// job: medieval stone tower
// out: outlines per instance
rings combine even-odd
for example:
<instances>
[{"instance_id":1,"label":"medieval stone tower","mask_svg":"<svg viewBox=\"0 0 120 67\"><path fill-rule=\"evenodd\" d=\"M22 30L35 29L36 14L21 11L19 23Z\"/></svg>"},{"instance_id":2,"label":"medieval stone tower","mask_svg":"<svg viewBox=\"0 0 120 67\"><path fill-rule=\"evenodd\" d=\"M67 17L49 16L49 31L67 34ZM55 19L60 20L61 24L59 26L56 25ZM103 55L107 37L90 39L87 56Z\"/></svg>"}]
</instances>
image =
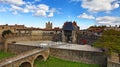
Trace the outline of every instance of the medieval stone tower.
<instances>
[{"instance_id":1,"label":"medieval stone tower","mask_svg":"<svg viewBox=\"0 0 120 67\"><path fill-rule=\"evenodd\" d=\"M71 22L72 21L68 22L68 21L64 23L62 30L62 41L65 42L69 42L76 43L77 39L77 32L79 31L79 27L75 21Z\"/></svg>"},{"instance_id":2,"label":"medieval stone tower","mask_svg":"<svg viewBox=\"0 0 120 67\"><path fill-rule=\"evenodd\" d=\"M46 24L46 29L52 29L52 24L49 20Z\"/></svg>"}]
</instances>

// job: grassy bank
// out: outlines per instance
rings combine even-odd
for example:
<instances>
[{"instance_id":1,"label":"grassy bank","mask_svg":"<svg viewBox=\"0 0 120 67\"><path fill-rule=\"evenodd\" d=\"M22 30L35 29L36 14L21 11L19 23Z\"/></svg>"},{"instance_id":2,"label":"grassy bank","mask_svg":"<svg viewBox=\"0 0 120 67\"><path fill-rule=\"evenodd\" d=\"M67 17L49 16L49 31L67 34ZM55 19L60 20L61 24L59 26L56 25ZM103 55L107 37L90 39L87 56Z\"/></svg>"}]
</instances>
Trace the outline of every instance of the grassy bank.
<instances>
[{"instance_id":1,"label":"grassy bank","mask_svg":"<svg viewBox=\"0 0 120 67\"><path fill-rule=\"evenodd\" d=\"M67 61L63 60L53 57L49 57L47 61L43 61L41 62L36 60L34 64L35 66L36 67L100 67L96 64L88 64L76 62Z\"/></svg>"},{"instance_id":2,"label":"grassy bank","mask_svg":"<svg viewBox=\"0 0 120 67\"><path fill-rule=\"evenodd\" d=\"M13 56L15 54L3 52L0 52L0 60Z\"/></svg>"}]
</instances>

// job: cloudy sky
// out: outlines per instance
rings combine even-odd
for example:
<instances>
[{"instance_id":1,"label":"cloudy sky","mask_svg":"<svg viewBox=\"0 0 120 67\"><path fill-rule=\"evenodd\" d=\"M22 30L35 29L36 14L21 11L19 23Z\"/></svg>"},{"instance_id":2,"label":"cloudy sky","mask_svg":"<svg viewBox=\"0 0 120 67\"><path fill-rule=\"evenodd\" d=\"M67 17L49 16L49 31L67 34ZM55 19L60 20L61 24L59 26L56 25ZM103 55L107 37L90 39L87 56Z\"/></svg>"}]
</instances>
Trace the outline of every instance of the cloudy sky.
<instances>
[{"instance_id":1,"label":"cloudy sky","mask_svg":"<svg viewBox=\"0 0 120 67\"><path fill-rule=\"evenodd\" d=\"M75 20L77 22L81 29L83 29L87 28L92 25L120 25L120 0L0 0L0 24L25 24L27 26L32 27L30 26L44 28L47 21L51 21L54 25L54 27L58 26L61 27L65 21L73 21Z\"/></svg>"}]
</instances>

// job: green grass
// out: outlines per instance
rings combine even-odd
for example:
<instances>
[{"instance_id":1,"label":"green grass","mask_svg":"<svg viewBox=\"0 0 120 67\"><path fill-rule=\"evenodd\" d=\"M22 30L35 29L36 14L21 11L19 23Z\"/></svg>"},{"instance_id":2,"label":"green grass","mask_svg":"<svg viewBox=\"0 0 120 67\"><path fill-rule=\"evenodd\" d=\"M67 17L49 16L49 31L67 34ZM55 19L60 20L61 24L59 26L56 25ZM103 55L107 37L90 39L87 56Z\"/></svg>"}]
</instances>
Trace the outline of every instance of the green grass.
<instances>
[{"instance_id":1,"label":"green grass","mask_svg":"<svg viewBox=\"0 0 120 67\"><path fill-rule=\"evenodd\" d=\"M41 61L41 62L36 60L34 64L35 67L99 67L99 65L95 64L88 64L76 62L74 62L63 60L53 57L49 57L47 61Z\"/></svg>"},{"instance_id":2,"label":"green grass","mask_svg":"<svg viewBox=\"0 0 120 67\"><path fill-rule=\"evenodd\" d=\"M9 57L13 56L15 54L3 52L0 52L0 60L2 60Z\"/></svg>"}]
</instances>

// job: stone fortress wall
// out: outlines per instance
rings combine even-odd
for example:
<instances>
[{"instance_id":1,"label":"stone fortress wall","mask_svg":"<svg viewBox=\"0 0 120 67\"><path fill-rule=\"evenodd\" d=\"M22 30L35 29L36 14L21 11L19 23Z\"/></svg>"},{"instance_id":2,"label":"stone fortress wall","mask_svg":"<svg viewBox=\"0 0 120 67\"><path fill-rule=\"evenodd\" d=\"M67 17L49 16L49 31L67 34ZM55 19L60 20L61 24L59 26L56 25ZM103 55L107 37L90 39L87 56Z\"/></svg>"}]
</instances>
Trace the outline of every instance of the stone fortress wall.
<instances>
[{"instance_id":1,"label":"stone fortress wall","mask_svg":"<svg viewBox=\"0 0 120 67\"><path fill-rule=\"evenodd\" d=\"M12 38L12 36L6 39L10 42L11 41L12 43L12 41L16 42L23 41L44 41L42 40L47 41L47 40L51 41L52 40L52 36L47 35L43 36L39 35L40 36L36 35L37 36L13 36Z\"/></svg>"},{"instance_id":2,"label":"stone fortress wall","mask_svg":"<svg viewBox=\"0 0 120 67\"><path fill-rule=\"evenodd\" d=\"M52 40L52 36L48 36L50 35L46 36L31 36L31 40Z\"/></svg>"},{"instance_id":3,"label":"stone fortress wall","mask_svg":"<svg viewBox=\"0 0 120 67\"><path fill-rule=\"evenodd\" d=\"M106 67L107 61L107 59L105 55L101 52L97 52L85 51L75 50L63 49L55 48L51 48L50 50L50 54L53 56L55 56L62 59L72 61L85 63L92 64L98 64L102 67Z\"/></svg>"},{"instance_id":4,"label":"stone fortress wall","mask_svg":"<svg viewBox=\"0 0 120 67\"><path fill-rule=\"evenodd\" d=\"M80 62L94 64L98 64L103 65L101 67L120 67L120 63L113 62L108 60L108 62L106 57L103 53L99 52L95 52L85 51L71 50L67 49L53 48L51 46L50 50L50 54L51 56L55 56L62 59L71 61ZM10 52L16 54L17 54L27 51L37 48L39 47L34 46L19 44L8 44L8 52ZM2 51L4 47L4 45L2 44L0 44L0 51ZM107 66L106 65L107 63Z\"/></svg>"},{"instance_id":5,"label":"stone fortress wall","mask_svg":"<svg viewBox=\"0 0 120 67\"><path fill-rule=\"evenodd\" d=\"M50 51L50 55L53 56L66 60L78 62L80 62L92 64L97 64L104 65L101 67L107 67L105 66L107 63L106 58L103 53L97 52L82 51L78 50L72 50L66 49L52 48L51 46ZM8 44L8 52L14 53L15 54L19 54L23 52L28 51L39 47L34 46L19 44ZM3 45L1 43L0 48L1 50L3 46Z\"/></svg>"},{"instance_id":6,"label":"stone fortress wall","mask_svg":"<svg viewBox=\"0 0 120 67\"><path fill-rule=\"evenodd\" d=\"M38 47L25 45L15 44L8 44L8 52L14 53L15 54L19 54L23 52L29 51L34 49Z\"/></svg>"},{"instance_id":7,"label":"stone fortress wall","mask_svg":"<svg viewBox=\"0 0 120 67\"><path fill-rule=\"evenodd\" d=\"M8 44L8 52L12 53L17 54L31 50L36 48L38 47L25 45L15 44ZM4 47L4 45L2 44L0 44L0 51L3 51Z\"/></svg>"}]
</instances>

